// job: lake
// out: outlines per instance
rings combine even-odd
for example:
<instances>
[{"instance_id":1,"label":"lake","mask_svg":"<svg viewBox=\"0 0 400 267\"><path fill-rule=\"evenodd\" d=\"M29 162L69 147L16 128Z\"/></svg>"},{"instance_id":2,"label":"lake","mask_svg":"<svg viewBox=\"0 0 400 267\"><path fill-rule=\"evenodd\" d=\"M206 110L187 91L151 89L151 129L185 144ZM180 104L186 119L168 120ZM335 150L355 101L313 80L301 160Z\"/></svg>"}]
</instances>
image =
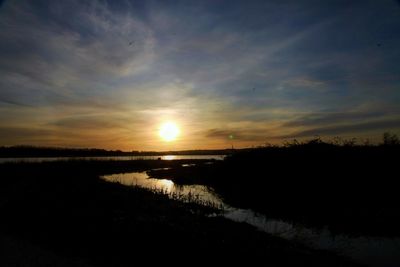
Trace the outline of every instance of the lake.
<instances>
[{"instance_id":1,"label":"lake","mask_svg":"<svg viewBox=\"0 0 400 267\"><path fill-rule=\"evenodd\" d=\"M151 155L147 156L111 156L89 157L30 157L8 158L0 158L0 163L13 162L36 162L34 163L41 162L60 161L79 160L120 160L124 161L135 160L159 160L157 159L166 160L189 160L193 159L216 160L223 160L226 155Z\"/></svg>"}]
</instances>

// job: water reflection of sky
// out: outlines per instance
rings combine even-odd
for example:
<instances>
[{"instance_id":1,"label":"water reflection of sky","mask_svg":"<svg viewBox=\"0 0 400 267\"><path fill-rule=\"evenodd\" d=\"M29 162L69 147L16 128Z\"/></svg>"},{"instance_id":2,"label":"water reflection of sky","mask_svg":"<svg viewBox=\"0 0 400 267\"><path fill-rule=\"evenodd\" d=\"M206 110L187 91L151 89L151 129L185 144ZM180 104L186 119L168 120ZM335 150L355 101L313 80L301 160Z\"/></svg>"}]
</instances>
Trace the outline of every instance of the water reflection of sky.
<instances>
[{"instance_id":1,"label":"water reflection of sky","mask_svg":"<svg viewBox=\"0 0 400 267\"><path fill-rule=\"evenodd\" d=\"M214 204L218 206L223 205L223 201L215 194L205 186L199 185L176 185L173 181L166 179L157 179L149 178L146 172L134 172L130 173L126 173L108 175L101 177L104 179L113 182L117 182L129 186L138 186L151 189L154 189L158 191L162 191L166 194L173 196L181 196L190 197L191 199L198 200L201 202L209 202Z\"/></svg>"},{"instance_id":2,"label":"water reflection of sky","mask_svg":"<svg viewBox=\"0 0 400 267\"><path fill-rule=\"evenodd\" d=\"M29 157L7 158L0 158L0 163L13 162L40 162L57 161L80 160L117 160L121 161L132 160L187 160L191 159L216 160L223 160L226 155L166 155L160 156L156 155L150 156L143 156L137 155L139 156L108 156L86 157Z\"/></svg>"}]
</instances>

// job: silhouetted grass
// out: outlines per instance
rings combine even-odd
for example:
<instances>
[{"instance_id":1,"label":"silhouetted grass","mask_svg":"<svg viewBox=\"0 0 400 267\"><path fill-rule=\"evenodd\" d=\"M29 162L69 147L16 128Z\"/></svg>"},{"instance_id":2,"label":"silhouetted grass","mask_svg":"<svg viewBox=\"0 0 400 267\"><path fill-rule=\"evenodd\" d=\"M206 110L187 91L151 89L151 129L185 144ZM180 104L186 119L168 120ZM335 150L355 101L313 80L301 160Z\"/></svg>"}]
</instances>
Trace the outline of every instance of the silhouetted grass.
<instances>
[{"instance_id":1,"label":"silhouetted grass","mask_svg":"<svg viewBox=\"0 0 400 267\"><path fill-rule=\"evenodd\" d=\"M198 194L190 192L187 194L180 192L170 191L166 188L160 188L154 187L150 188L142 186L133 182L127 185L140 190L148 191L154 194L159 195L166 196L170 199L176 201L187 203L187 207L193 206L197 209L203 211L201 212L207 211L214 214L222 212L224 208L222 204L218 204L213 202L202 199ZM110 181L111 182L123 185L125 184L117 177Z\"/></svg>"},{"instance_id":2,"label":"silhouetted grass","mask_svg":"<svg viewBox=\"0 0 400 267\"><path fill-rule=\"evenodd\" d=\"M273 217L318 228L328 226L333 233L341 233L356 235L400 236L400 197L397 184L398 178L398 160L400 156L400 148L395 135L389 134L382 145L358 145L352 140L325 142L318 138L305 142L292 141L280 146L269 146L240 151L229 156L222 162L185 167L177 166L169 170L148 171L151 177L168 177L181 184L202 184L211 186L230 204L237 207L249 208Z\"/></svg>"},{"instance_id":3,"label":"silhouetted grass","mask_svg":"<svg viewBox=\"0 0 400 267\"><path fill-rule=\"evenodd\" d=\"M60 266L132 266L143 262L151 264L164 264L170 260L176 265L186 265L193 261L205 264L210 262L227 264L240 261L251 264L261 259L264 264L275 266L299 265L314 266L354 266L350 262L334 255L308 249L257 231L248 225L234 223L220 217L209 218L203 215L210 213L212 208L170 199L166 195L135 187L129 187L99 179L99 175L129 171L137 171L165 167L176 167L187 162L200 164L202 161L122 161L78 161L31 163L9 163L0 165L1 178L0 183L0 249L1 253L0 264L11 266L52 266L55 261Z\"/></svg>"}]
</instances>

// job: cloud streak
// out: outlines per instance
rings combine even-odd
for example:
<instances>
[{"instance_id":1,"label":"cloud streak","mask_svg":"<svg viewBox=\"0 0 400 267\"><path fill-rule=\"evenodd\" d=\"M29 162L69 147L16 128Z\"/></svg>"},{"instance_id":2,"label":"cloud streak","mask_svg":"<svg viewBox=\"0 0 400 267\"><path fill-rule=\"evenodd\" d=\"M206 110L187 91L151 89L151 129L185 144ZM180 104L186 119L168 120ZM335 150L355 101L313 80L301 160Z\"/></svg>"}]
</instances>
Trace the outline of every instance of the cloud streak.
<instances>
[{"instance_id":1,"label":"cloud streak","mask_svg":"<svg viewBox=\"0 0 400 267\"><path fill-rule=\"evenodd\" d=\"M296 132L292 134L275 137L278 138L297 138L319 136L331 136L345 134L345 135L350 134L367 132L373 131L377 131L375 130L380 128L381 134L386 131L393 129L400 129L400 120L398 117L397 119L374 121L353 124L337 125L324 127L312 128L307 130Z\"/></svg>"}]
</instances>

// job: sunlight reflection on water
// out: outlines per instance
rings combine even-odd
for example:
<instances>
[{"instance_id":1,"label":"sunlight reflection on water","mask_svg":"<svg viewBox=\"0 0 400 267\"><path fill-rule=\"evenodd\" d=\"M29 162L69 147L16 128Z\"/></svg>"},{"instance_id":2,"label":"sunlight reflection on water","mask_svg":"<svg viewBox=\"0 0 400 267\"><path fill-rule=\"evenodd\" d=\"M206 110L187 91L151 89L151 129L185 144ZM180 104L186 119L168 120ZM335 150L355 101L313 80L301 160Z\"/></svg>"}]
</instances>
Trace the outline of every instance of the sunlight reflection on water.
<instances>
[{"instance_id":1,"label":"sunlight reflection on water","mask_svg":"<svg viewBox=\"0 0 400 267\"><path fill-rule=\"evenodd\" d=\"M168 160L175 160L176 158L176 156L174 155L166 155L168 156L163 156L163 158L161 159Z\"/></svg>"},{"instance_id":2,"label":"sunlight reflection on water","mask_svg":"<svg viewBox=\"0 0 400 267\"><path fill-rule=\"evenodd\" d=\"M223 201L215 194L205 186L199 185L176 185L173 181L166 179L157 179L149 178L146 172L134 172L128 173L106 175L101 178L111 182L117 182L129 186L137 186L159 191L171 196L182 196L205 203L210 203L216 206L220 206L223 205Z\"/></svg>"}]
</instances>

